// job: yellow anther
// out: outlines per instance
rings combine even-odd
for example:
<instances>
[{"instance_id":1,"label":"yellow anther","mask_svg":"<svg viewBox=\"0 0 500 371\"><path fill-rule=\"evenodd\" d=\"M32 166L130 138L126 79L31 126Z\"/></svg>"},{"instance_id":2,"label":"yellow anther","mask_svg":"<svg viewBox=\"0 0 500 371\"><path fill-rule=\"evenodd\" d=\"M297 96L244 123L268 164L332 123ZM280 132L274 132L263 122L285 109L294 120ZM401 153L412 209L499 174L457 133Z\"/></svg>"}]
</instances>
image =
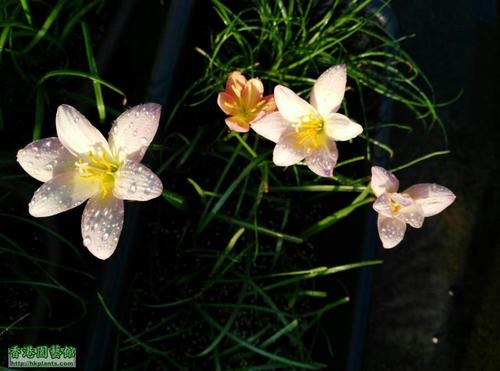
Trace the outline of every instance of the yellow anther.
<instances>
[{"instance_id":1,"label":"yellow anther","mask_svg":"<svg viewBox=\"0 0 500 371\"><path fill-rule=\"evenodd\" d=\"M323 143L324 137L323 130L324 122L322 118L315 113L309 113L309 114L302 116L297 124L294 124L297 138L297 145L304 146L311 150L318 149Z\"/></svg>"},{"instance_id":2,"label":"yellow anther","mask_svg":"<svg viewBox=\"0 0 500 371\"><path fill-rule=\"evenodd\" d=\"M398 212L400 210L401 206L401 205L394 200L392 199L394 198L390 197L390 204L391 212L394 213Z\"/></svg>"},{"instance_id":3,"label":"yellow anther","mask_svg":"<svg viewBox=\"0 0 500 371\"><path fill-rule=\"evenodd\" d=\"M101 152L99 156L93 155L95 154L89 151L87 155L89 162L87 162L80 158L75 164L78 169L79 173L82 178L93 179L98 182L102 191L102 196L105 197L109 194L110 190L113 186L114 182L114 175L118 168L117 162L108 159L105 152Z\"/></svg>"}]
</instances>

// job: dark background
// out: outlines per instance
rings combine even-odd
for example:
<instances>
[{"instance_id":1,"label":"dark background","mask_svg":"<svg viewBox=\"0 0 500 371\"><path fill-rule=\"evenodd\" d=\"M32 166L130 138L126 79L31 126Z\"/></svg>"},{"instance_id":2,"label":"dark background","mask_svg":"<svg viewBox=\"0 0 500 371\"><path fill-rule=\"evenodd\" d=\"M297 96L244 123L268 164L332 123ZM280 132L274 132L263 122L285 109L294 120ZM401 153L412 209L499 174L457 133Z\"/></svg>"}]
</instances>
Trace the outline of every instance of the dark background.
<instances>
[{"instance_id":1,"label":"dark background","mask_svg":"<svg viewBox=\"0 0 500 371\"><path fill-rule=\"evenodd\" d=\"M440 114L447 128L451 155L426 162L399 173L402 187L416 183L433 181L451 188L457 195L457 201L440 216L426 220L422 229L409 231L404 240L397 248L379 253L385 264L376 269L369 319L363 369L372 370L500 370L500 322L499 318L500 298L500 241L498 237L499 163L500 116L499 111L499 49L498 2L494 0L393 0L391 4L398 18L402 35L417 35L403 44L433 84L437 102L447 101L463 93L456 102L440 109ZM414 148L422 144L438 150L441 144L432 139L407 137L403 135L393 135L393 143L403 143L409 159ZM396 117L404 122L405 115L396 111Z\"/></svg>"}]
</instances>

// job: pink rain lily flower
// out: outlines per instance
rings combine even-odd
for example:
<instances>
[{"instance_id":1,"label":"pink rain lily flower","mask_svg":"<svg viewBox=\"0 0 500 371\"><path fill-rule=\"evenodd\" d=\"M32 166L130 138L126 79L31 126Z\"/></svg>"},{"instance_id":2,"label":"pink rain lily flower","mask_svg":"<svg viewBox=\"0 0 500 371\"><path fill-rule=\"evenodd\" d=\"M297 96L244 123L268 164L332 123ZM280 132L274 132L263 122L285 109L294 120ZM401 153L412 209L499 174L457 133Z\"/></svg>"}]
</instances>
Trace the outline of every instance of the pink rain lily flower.
<instances>
[{"instance_id":1,"label":"pink rain lily flower","mask_svg":"<svg viewBox=\"0 0 500 371\"><path fill-rule=\"evenodd\" d=\"M232 131L239 132L248 132L252 123L266 114L276 110L276 106L274 100L273 95L263 96L264 88L260 79L254 78L248 80L238 71L234 71L230 75L226 83L225 91L218 94L217 102L222 111L229 116L225 121L227 125Z\"/></svg>"},{"instance_id":2,"label":"pink rain lily flower","mask_svg":"<svg viewBox=\"0 0 500 371\"><path fill-rule=\"evenodd\" d=\"M328 177L332 176L338 157L336 142L349 140L361 134L363 130L362 126L352 121L347 117L337 112L343 99L346 85L346 65L342 64L331 67L322 74L314 84L310 98L310 102L305 101L288 88L279 85L274 88L274 95L278 111L267 115L257 122L253 123L252 128L259 134L276 143L273 154L273 162L279 166L289 166L300 162L305 159L305 162L310 169L319 176Z\"/></svg>"},{"instance_id":3,"label":"pink rain lily flower","mask_svg":"<svg viewBox=\"0 0 500 371\"><path fill-rule=\"evenodd\" d=\"M148 168L140 163L158 128L161 106L152 102L131 108L119 116L114 123L109 135L109 141L76 109L68 105L59 106L56 116L57 136L34 141L18 152L17 160L27 173L44 183L35 193L29 205L29 213L35 217L45 217L54 215L73 208L88 200L82 216L81 229L84 244L92 254L101 259L106 259L111 256L117 245L123 224L124 212L124 200L145 201L158 197L162 192L163 187L159 178Z\"/></svg>"},{"instance_id":4,"label":"pink rain lily flower","mask_svg":"<svg viewBox=\"0 0 500 371\"><path fill-rule=\"evenodd\" d=\"M453 203L456 197L453 192L446 188L437 184L427 183L417 184L410 187L401 193L397 193L399 185L399 181L393 174L381 167L373 166L371 170L372 174L371 183L371 187L374 193L377 198L373 205L374 210L378 212L378 232L384 248L392 248L401 242L405 233L407 224L415 228L420 228L423 224L425 217L429 217L439 213Z\"/></svg>"}]
</instances>

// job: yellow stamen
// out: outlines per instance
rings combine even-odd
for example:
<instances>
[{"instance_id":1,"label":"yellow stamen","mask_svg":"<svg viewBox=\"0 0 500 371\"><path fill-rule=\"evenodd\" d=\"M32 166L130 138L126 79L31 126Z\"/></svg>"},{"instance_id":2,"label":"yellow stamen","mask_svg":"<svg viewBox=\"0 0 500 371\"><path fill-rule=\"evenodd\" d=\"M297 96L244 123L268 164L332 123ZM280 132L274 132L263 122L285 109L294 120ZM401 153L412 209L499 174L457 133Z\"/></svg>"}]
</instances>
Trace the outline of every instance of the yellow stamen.
<instances>
[{"instance_id":1,"label":"yellow stamen","mask_svg":"<svg viewBox=\"0 0 500 371\"><path fill-rule=\"evenodd\" d=\"M80 177L88 179L94 179L98 181L102 191L103 198L107 196L114 183L114 176L119 167L117 163L112 160L108 160L105 152L101 152L100 157L98 157L91 152L88 152L87 156L91 163L87 162L80 158L75 164L79 171Z\"/></svg>"},{"instance_id":2,"label":"yellow stamen","mask_svg":"<svg viewBox=\"0 0 500 371\"><path fill-rule=\"evenodd\" d=\"M401 206L401 205L394 200L393 199L391 196L389 199L390 200L390 204L391 212L394 213L398 212L400 210Z\"/></svg>"},{"instance_id":3,"label":"yellow stamen","mask_svg":"<svg viewBox=\"0 0 500 371\"><path fill-rule=\"evenodd\" d=\"M312 112L308 114L301 117L300 121L294 125L295 128L297 141L296 144L302 147L306 147L308 151L309 150L315 150L321 147L324 143L325 137L323 129L324 125L324 120L317 114Z\"/></svg>"}]
</instances>

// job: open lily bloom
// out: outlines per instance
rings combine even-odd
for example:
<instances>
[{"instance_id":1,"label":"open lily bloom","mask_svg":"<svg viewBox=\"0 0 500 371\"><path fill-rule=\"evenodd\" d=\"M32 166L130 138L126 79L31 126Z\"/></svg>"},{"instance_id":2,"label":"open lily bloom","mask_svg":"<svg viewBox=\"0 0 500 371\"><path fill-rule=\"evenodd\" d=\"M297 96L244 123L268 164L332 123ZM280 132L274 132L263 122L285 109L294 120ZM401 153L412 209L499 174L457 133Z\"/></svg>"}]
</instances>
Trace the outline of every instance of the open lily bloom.
<instances>
[{"instance_id":1,"label":"open lily bloom","mask_svg":"<svg viewBox=\"0 0 500 371\"><path fill-rule=\"evenodd\" d=\"M344 141L352 139L362 133L363 129L359 124L353 122L344 115L337 113L343 99L346 85L346 65L336 65L325 71L314 84L309 102L305 101L288 88L280 85L275 87L274 95L278 111L267 115L258 121L253 123L252 128L259 134L276 143L273 154L273 162L279 166L288 166L298 163L304 159L308 167L319 176L330 177L336 164L338 156L336 141Z\"/></svg>"},{"instance_id":2,"label":"open lily bloom","mask_svg":"<svg viewBox=\"0 0 500 371\"><path fill-rule=\"evenodd\" d=\"M140 163L158 128L161 105L149 103L131 108L119 116L114 123L109 135L109 143L103 136L79 111L68 105L59 106L56 116L57 137L46 138L32 142L18 152L17 160L27 173L44 183L35 193L29 205L29 211L32 216L39 217L51 216L73 208L88 200L82 216L81 229L84 244L92 254L101 259L107 259L115 250L121 233L124 215L124 200L146 201L159 196L163 188L160 179L148 168Z\"/></svg>"},{"instance_id":3,"label":"open lily bloom","mask_svg":"<svg viewBox=\"0 0 500 371\"><path fill-rule=\"evenodd\" d=\"M372 174L371 183L371 187L377 198L372 207L378 212L378 232L384 248L392 248L401 242L404 236L406 229L406 223L415 228L421 228L425 217L429 217L439 213L452 204L456 197L450 190L440 185L429 183L417 184L410 187L401 193L397 193L399 185L399 181L393 174L381 167L373 166L371 170Z\"/></svg>"},{"instance_id":4,"label":"open lily bloom","mask_svg":"<svg viewBox=\"0 0 500 371\"><path fill-rule=\"evenodd\" d=\"M255 78L248 80L238 71L234 71L230 75L226 83L225 91L218 94L217 102L222 111L230 116L224 120L231 130L238 132L248 132L251 124L268 113L276 110L276 106L274 101L273 94L263 97L264 88L262 83L259 79Z\"/></svg>"}]
</instances>

